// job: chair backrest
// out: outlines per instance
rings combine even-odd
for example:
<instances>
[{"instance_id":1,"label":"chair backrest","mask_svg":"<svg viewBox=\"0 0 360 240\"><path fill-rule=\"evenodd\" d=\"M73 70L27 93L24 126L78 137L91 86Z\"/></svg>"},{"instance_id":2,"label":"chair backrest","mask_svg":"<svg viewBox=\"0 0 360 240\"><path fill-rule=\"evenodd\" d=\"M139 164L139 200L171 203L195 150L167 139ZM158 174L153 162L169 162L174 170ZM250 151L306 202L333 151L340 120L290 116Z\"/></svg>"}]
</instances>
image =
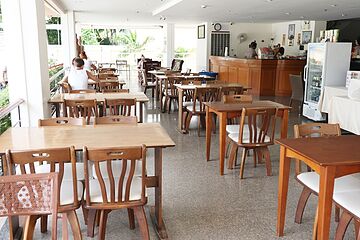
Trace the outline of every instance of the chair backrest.
<instances>
[{"instance_id":1,"label":"chair backrest","mask_svg":"<svg viewBox=\"0 0 360 240\"><path fill-rule=\"evenodd\" d=\"M294 125L294 134L295 138L310 137L316 137L335 136L340 136L341 134L341 130L339 124L316 123L315 123L305 123L307 124Z\"/></svg>"},{"instance_id":2,"label":"chair backrest","mask_svg":"<svg viewBox=\"0 0 360 240\"><path fill-rule=\"evenodd\" d=\"M115 72L107 72L103 73L99 73L98 75L98 79L111 79L109 78L117 79L117 76L113 73Z\"/></svg>"},{"instance_id":3,"label":"chair backrest","mask_svg":"<svg viewBox=\"0 0 360 240\"><path fill-rule=\"evenodd\" d=\"M119 89L119 83L117 82L99 82L99 87L100 91L103 91L105 89Z\"/></svg>"},{"instance_id":4,"label":"chair backrest","mask_svg":"<svg viewBox=\"0 0 360 240\"><path fill-rule=\"evenodd\" d=\"M252 95L223 95L222 98L223 103L243 103L247 102L250 103L254 100L253 99Z\"/></svg>"},{"instance_id":5,"label":"chair backrest","mask_svg":"<svg viewBox=\"0 0 360 240\"><path fill-rule=\"evenodd\" d=\"M102 93L129 93L129 89L102 89Z\"/></svg>"},{"instance_id":6,"label":"chair backrest","mask_svg":"<svg viewBox=\"0 0 360 240\"><path fill-rule=\"evenodd\" d=\"M157 69L161 67L161 61L152 61L152 67L155 69Z\"/></svg>"},{"instance_id":7,"label":"chair backrest","mask_svg":"<svg viewBox=\"0 0 360 240\"><path fill-rule=\"evenodd\" d=\"M182 66L184 62L183 60L179 59L174 59L172 60L171 69L173 71L180 71L182 70Z\"/></svg>"},{"instance_id":8,"label":"chair backrest","mask_svg":"<svg viewBox=\"0 0 360 240\"><path fill-rule=\"evenodd\" d=\"M52 239L57 240L57 223L58 201L58 173L48 173L46 174L33 174L17 176L0 176L0 217L9 216L9 224L11 221L10 216L34 215L45 214L52 214ZM11 240L13 235L12 227L9 227L10 232L9 233Z\"/></svg>"},{"instance_id":9,"label":"chair backrest","mask_svg":"<svg viewBox=\"0 0 360 240\"><path fill-rule=\"evenodd\" d=\"M136 99L109 99L105 98L105 106L109 108L109 113L110 115L114 115L131 116L132 112L134 117L135 115L136 117Z\"/></svg>"},{"instance_id":10,"label":"chair backrest","mask_svg":"<svg viewBox=\"0 0 360 240\"><path fill-rule=\"evenodd\" d=\"M178 91L176 86L174 85L177 84L181 84L182 82L182 81L179 77L173 76L169 76L165 82L165 95L174 96L178 96ZM167 85L166 83L167 81Z\"/></svg>"},{"instance_id":11,"label":"chair backrest","mask_svg":"<svg viewBox=\"0 0 360 240\"><path fill-rule=\"evenodd\" d=\"M291 98L292 99L302 102L304 97L304 81L302 80L300 75L292 75L290 74L289 76L292 93Z\"/></svg>"},{"instance_id":12,"label":"chair backrest","mask_svg":"<svg viewBox=\"0 0 360 240\"><path fill-rule=\"evenodd\" d=\"M211 102L218 101L219 99L219 89L215 87L208 87L204 88L200 87L197 87L194 92L193 103L193 111L198 112L205 112L205 107L204 103L207 102ZM198 107L197 108L197 103L200 106Z\"/></svg>"},{"instance_id":13,"label":"chair backrest","mask_svg":"<svg viewBox=\"0 0 360 240\"><path fill-rule=\"evenodd\" d=\"M73 203L66 205L65 204L66 208L76 208L79 206L77 185L76 164L75 147L62 148L41 149L35 150L6 150L6 164L4 164L4 172L10 175L15 175L36 174L36 167L43 163L48 168L41 168L42 173L47 171L52 172L58 172L59 185L58 189L58 202L61 209L60 200L60 191L62 183L64 178L65 168L65 164L67 163L71 164L71 174L73 183ZM15 165L20 169L20 171L16 171ZM65 179L68 181L68 178Z\"/></svg>"},{"instance_id":14,"label":"chair backrest","mask_svg":"<svg viewBox=\"0 0 360 240\"><path fill-rule=\"evenodd\" d=\"M275 132L276 122L277 108L243 108L240 122L239 139L238 144L245 146L265 146L274 144L274 136Z\"/></svg>"},{"instance_id":15,"label":"chair backrest","mask_svg":"<svg viewBox=\"0 0 360 240\"><path fill-rule=\"evenodd\" d=\"M97 203L96 208L105 208L109 205L118 208L123 208L131 204L137 204L142 205L146 203L145 188L146 155L146 148L144 145L137 147L111 148L103 149L89 149L85 146L83 151L85 175L85 185L86 193L85 195L86 203L89 208L93 205L94 201L91 197L90 174L91 168L89 163L92 162L95 169L95 179L91 181L97 181L101 192L102 199L102 203ZM132 188L136 188L134 187L141 188L140 195L135 198L137 199L132 199ZM135 177L135 169L137 165L141 167L141 178ZM115 162L122 162L116 165L121 169L113 169L111 164ZM114 172L118 173L121 172L120 177L114 177ZM101 168L100 163L106 164L107 168Z\"/></svg>"},{"instance_id":16,"label":"chair backrest","mask_svg":"<svg viewBox=\"0 0 360 240\"><path fill-rule=\"evenodd\" d=\"M81 126L86 125L85 119L83 118L72 118L64 117L60 117L58 118L53 118L43 119L39 119L38 124L39 127L44 126Z\"/></svg>"},{"instance_id":17,"label":"chair backrest","mask_svg":"<svg viewBox=\"0 0 360 240\"><path fill-rule=\"evenodd\" d=\"M224 86L226 87L221 87L220 92L221 92L221 96L230 95L239 95L243 94L243 87L241 86Z\"/></svg>"},{"instance_id":18,"label":"chair backrest","mask_svg":"<svg viewBox=\"0 0 360 240\"><path fill-rule=\"evenodd\" d=\"M182 85L187 85L191 84L196 85L200 85L202 84L201 80L191 79L186 79L188 80L183 80L182 83Z\"/></svg>"},{"instance_id":19,"label":"chair backrest","mask_svg":"<svg viewBox=\"0 0 360 240\"><path fill-rule=\"evenodd\" d=\"M96 93L96 90L90 89L86 89L82 90L70 90L69 94L70 93L71 94L75 94L90 93Z\"/></svg>"},{"instance_id":20,"label":"chair backrest","mask_svg":"<svg viewBox=\"0 0 360 240\"><path fill-rule=\"evenodd\" d=\"M340 136L341 134L341 130L339 124L316 123L315 123L306 123L304 124L294 125L294 137L296 138L311 137L317 137L336 136ZM301 169L301 163L297 158L296 161L296 167L295 171L296 175L300 174L302 170ZM312 170L311 169L308 165L308 171Z\"/></svg>"},{"instance_id":21,"label":"chair backrest","mask_svg":"<svg viewBox=\"0 0 360 240\"><path fill-rule=\"evenodd\" d=\"M65 107L67 112L67 116L71 117L80 118L86 118L86 123L89 124L90 122L91 116L98 117L98 114L97 103L95 99L89 99L85 100L65 100Z\"/></svg>"},{"instance_id":22,"label":"chair backrest","mask_svg":"<svg viewBox=\"0 0 360 240\"><path fill-rule=\"evenodd\" d=\"M107 116L103 117L99 117L95 118L95 125L100 124L137 124L137 117L135 116Z\"/></svg>"},{"instance_id":23,"label":"chair backrest","mask_svg":"<svg viewBox=\"0 0 360 240\"><path fill-rule=\"evenodd\" d=\"M184 74L184 75L188 76L186 75L190 75L191 71L191 69L189 68L187 68Z\"/></svg>"}]
</instances>

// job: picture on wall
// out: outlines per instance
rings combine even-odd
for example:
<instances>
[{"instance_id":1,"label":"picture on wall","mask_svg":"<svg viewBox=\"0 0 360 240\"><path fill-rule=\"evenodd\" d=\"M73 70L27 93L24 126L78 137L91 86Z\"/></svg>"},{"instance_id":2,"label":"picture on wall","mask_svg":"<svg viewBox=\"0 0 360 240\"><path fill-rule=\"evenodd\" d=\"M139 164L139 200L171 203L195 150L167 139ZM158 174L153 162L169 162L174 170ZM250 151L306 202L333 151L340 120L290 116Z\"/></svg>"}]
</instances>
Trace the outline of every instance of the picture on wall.
<instances>
[{"instance_id":1,"label":"picture on wall","mask_svg":"<svg viewBox=\"0 0 360 240\"><path fill-rule=\"evenodd\" d=\"M302 34L302 44L307 44L311 42L312 35L312 31L303 31Z\"/></svg>"},{"instance_id":2,"label":"picture on wall","mask_svg":"<svg viewBox=\"0 0 360 240\"><path fill-rule=\"evenodd\" d=\"M291 40L295 38L295 24L289 24L288 31L288 39Z\"/></svg>"},{"instance_id":3,"label":"picture on wall","mask_svg":"<svg viewBox=\"0 0 360 240\"><path fill-rule=\"evenodd\" d=\"M297 36L297 45L300 45L301 43L301 33L298 33Z\"/></svg>"},{"instance_id":4,"label":"picture on wall","mask_svg":"<svg viewBox=\"0 0 360 240\"><path fill-rule=\"evenodd\" d=\"M205 37L205 25L199 25L198 28L198 33L197 31L198 39L204 39Z\"/></svg>"}]
</instances>

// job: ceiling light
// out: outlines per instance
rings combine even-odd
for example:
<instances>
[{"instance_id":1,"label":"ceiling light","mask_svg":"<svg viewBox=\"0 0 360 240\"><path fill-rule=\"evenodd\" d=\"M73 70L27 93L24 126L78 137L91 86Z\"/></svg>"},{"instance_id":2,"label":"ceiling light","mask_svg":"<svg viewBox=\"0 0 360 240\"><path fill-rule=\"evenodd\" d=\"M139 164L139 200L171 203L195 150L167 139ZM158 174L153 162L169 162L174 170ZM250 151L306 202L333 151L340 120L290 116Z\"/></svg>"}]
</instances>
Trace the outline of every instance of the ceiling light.
<instances>
[{"instance_id":1,"label":"ceiling light","mask_svg":"<svg viewBox=\"0 0 360 240\"><path fill-rule=\"evenodd\" d=\"M291 15L291 13L290 12L286 12L285 15Z\"/></svg>"},{"instance_id":2,"label":"ceiling light","mask_svg":"<svg viewBox=\"0 0 360 240\"><path fill-rule=\"evenodd\" d=\"M304 16L300 16L300 19L304 19Z\"/></svg>"},{"instance_id":3,"label":"ceiling light","mask_svg":"<svg viewBox=\"0 0 360 240\"><path fill-rule=\"evenodd\" d=\"M267 0L267 2L271 3L272 2L274 1L272 0Z\"/></svg>"},{"instance_id":4,"label":"ceiling light","mask_svg":"<svg viewBox=\"0 0 360 240\"><path fill-rule=\"evenodd\" d=\"M348 16L346 14L342 13L341 16L343 17Z\"/></svg>"},{"instance_id":5,"label":"ceiling light","mask_svg":"<svg viewBox=\"0 0 360 240\"><path fill-rule=\"evenodd\" d=\"M209 6L205 5L201 5L201 8L205 9L206 8Z\"/></svg>"},{"instance_id":6,"label":"ceiling light","mask_svg":"<svg viewBox=\"0 0 360 240\"><path fill-rule=\"evenodd\" d=\"M336 4L332 4L329 6L333 7L337 7L337 5Z\"/></svg>"}]
</instances>

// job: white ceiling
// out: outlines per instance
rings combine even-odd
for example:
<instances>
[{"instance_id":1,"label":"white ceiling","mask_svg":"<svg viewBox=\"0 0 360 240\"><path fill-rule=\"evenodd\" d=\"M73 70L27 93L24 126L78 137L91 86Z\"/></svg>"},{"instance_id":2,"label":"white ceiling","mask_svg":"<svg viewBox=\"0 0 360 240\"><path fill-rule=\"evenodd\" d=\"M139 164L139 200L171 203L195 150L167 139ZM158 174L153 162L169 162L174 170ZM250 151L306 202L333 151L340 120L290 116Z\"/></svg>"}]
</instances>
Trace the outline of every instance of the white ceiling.
<instances>
[{"instance_id":1,"label":"white ceiling","mask_svg":"<svg viewBox=\"0 0 360 240\"><path fill-rule=\"evenodd\" d=\"M80 23L93 24L135 24L139 23L146 24L158 24L166 22L178 23L219 22L274 22L307 19L308 20L331 20L347 18L355 18L360 17L360 0L100 0L57 0L68 10L74 10L76 21ZM153 11L161 11L154 16ZM166 17L166 20L160 20L161 16ZM201 5L206 5L206 8L201 8Z\"/></svg>"}]
</instances>

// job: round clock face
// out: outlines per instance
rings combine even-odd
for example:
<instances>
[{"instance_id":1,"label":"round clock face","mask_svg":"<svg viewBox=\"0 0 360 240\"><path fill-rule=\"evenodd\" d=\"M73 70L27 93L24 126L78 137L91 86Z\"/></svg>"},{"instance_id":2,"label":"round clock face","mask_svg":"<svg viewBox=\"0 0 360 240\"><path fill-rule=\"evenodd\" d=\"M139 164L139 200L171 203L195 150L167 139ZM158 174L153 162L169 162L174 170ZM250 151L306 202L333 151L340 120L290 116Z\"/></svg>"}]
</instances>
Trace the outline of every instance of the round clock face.
<instances>
[{"instance_id":1,"label":"round clock face","mask_svg":"<svg viewBox=\"0 0 360 240\"><path fill-rule=\"evenodd\" d=\"M214 26L214 28L216 31L220 31L222 27L220 23L216 23Z\"/></svg>"}]
</instances>

